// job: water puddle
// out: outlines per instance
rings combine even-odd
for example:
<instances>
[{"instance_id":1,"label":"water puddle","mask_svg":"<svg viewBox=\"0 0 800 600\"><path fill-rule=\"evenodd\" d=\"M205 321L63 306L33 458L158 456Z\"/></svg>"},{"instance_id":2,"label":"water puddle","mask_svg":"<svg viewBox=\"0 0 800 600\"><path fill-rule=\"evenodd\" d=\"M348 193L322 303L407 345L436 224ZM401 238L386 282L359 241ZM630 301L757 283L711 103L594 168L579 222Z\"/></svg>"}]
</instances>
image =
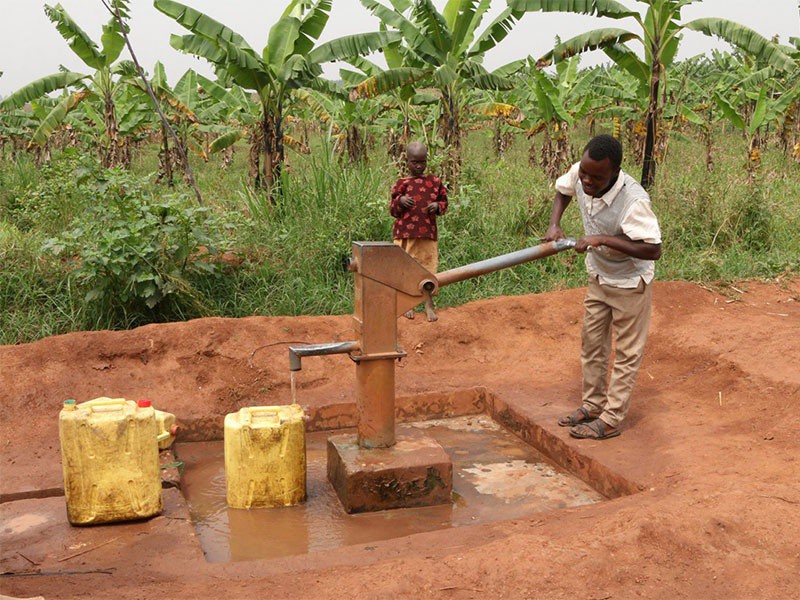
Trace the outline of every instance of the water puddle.
<instances>
[{"instance_id":1,"label":"water puddle","mask_svg":"<svg viewBox=\"0 0 800 600\"><path fill-rule=\"evenodd\" d=\"M307 435L307 504L295 507L248 510L226 508L223 442L180 443L175 450L185 464L182 485L201 544L209 562L223 562L270 558L328 550L344 546L390 539L427 531L523 517L541 511L601 502L603 497L583 482L550 465L537 451L500 427L489 416L479 415L411 424L406 426L423 428L445 448L453 462L454 503L448 505L347 515L326 477L326 441L331 432L318 432Z\"/></svg>"}]
</instances>

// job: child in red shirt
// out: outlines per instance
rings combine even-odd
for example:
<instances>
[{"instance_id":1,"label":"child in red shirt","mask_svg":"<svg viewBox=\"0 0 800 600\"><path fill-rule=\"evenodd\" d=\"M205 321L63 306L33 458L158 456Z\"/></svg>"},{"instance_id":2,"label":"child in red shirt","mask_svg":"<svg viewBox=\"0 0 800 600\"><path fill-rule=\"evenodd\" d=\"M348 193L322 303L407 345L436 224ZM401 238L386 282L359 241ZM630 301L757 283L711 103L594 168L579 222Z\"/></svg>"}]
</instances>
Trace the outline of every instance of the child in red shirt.
<instances>
[{"instance_id":1,"label":"child in red shirt","mask_svg":"<svg viewBox=\"0 0 800 600\"><path fill-rule=\"evenodd\" d=\"M444 214L448 208L447 191L440 178L425 174L427 163L427 147L419 142L412 142L406 148L410 176L398 180L393 187L391 193L390 213L395 219L393 230L394 243L400 246L428 270L435 274L438 269L438 234L435 216ZM428 313L429 320L436 320L431 309ZM413 320L414 313L410 310L405 316Z\"/></svg>"}]
</instances>

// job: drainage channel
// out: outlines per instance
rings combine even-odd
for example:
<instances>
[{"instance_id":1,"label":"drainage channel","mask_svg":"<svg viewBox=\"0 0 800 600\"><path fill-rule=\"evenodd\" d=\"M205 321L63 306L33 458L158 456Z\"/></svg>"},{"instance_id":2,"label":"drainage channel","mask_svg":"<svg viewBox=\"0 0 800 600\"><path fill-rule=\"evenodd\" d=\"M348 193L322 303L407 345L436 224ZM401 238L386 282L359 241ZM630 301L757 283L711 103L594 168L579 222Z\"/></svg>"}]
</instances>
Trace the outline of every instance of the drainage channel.
<instances>
[{"instance_id":1,"label":"drainage channel","mask_svg":"<svg viewBox=\"0 0 800 600\"><path fill-rule=\"evenodd\" d=\"M446 505L347 515L326 476L326 440L332 432L315 432L307 435L307 503L296 507L250 510L230 509L226 507L223 442L181 443L176 448L177 457L185 464L181 485L206 558L213 563L271 558L330 550L344 546L380 541L428 531L527 517L537 512L596 503L605 498L587 484L552 464L534 448L496 423L487 414L408 423L399 428L422 428L446 450L453 462L453 503Z\"/></svg>"}]
</instances>

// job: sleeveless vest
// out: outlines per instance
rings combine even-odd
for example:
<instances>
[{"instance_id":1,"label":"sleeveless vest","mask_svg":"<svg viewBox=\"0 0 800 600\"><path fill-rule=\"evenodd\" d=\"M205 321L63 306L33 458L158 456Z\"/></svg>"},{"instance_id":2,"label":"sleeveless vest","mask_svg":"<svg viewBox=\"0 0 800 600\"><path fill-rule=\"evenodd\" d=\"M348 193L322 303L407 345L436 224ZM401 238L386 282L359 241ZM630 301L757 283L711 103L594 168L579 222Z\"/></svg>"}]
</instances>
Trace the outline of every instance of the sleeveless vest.
<instances>
[{"instance_id":1,"label":"sleeveless vest","mask_svg":"<svg viewBox=\"0 0 800 600\"><path fill-rule=\"evenodd\" d=\"M636 202L649 197L646 191L629 175L621 171L619 177L624 177L623 185L609 206L601 201L602 206L594 215L590 215L591 204L578 179L576 193L586 235L609 235L616 236L624 233L621 224L630 207ZM586 268L590 275L599 277L600 283L625 288L638 286L641 277L649 284L654 277L654 261L645 260L632 257L604 246L599 248L594 248L586 254Z\"/></svg>"}]
</instances>

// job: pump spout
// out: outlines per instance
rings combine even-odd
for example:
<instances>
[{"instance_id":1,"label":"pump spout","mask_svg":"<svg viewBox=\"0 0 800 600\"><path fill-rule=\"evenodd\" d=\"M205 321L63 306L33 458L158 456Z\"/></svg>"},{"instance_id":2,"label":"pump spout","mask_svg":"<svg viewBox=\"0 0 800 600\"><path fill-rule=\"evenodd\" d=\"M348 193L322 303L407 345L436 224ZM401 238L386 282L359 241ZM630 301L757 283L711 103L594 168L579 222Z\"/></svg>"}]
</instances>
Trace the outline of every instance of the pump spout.
<instances>
[{"instance_id":1,"label":"pump spout","mask_svg":"<svg viewBox=\"0 0 800 600\"><path fill-rule=\"evenodd\" d=\"M289 355L290 371L300 371L302 367L301 362L301 357L337 354L349 354L360 349L360 343L352 341L350 342L341 342L322 344L317 344L289 347Z\"/></svg>"}]
</instances>

